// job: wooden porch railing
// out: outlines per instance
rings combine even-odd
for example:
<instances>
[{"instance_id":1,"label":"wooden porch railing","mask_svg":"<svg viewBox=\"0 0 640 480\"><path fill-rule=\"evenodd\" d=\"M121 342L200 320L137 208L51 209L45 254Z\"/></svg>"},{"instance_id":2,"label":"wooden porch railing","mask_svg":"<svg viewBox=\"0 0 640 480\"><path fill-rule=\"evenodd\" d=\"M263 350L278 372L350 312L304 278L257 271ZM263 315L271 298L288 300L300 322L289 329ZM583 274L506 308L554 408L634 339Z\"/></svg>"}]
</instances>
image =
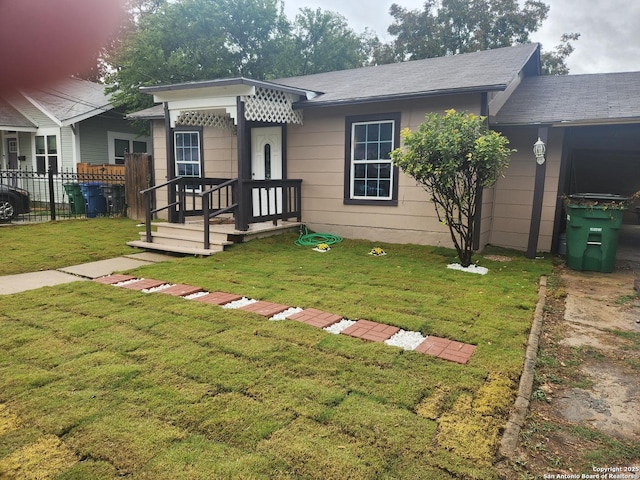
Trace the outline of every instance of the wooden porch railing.
<instances>
[{"instance_id":1,"label":"wooden porch railing","mask_svg":"<svg viewBox=\"0 0 640 480\"><path fill-rule=\"evenodd\" d=\"M236 220L236 229L246 231L250 224L268 221L287 220L294 217L301 222L301 180L252 180L179 177L139 192L145 196L146 214L146 241L152 243L151 221L154 214L176 207L178 223L184 223L187 216L203 216L204 220L203 244L205 249L210 249L210 240L209 221L216 216L226 213L233 213ZM152 196L158 189L176 189L176 201L152 210Z\"/></svg>"}]
</instances>

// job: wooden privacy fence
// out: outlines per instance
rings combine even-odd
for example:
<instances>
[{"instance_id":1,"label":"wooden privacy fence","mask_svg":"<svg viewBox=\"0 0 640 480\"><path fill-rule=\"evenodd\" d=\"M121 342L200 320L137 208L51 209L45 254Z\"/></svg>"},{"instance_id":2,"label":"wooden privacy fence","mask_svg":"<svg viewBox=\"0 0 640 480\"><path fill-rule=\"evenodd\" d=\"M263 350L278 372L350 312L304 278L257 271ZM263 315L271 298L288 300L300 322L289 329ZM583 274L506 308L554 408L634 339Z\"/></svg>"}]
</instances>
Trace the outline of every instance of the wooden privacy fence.
<instances>
[{"instance_id":1,"label":"wooden privacy fence","mask_svg":"<svg viewBox=\"0 0 640 480\"><path fill-rule=\"evenodd\" d=\"M91 181L97 175L104 175L109 176L114 175L121 176L125 175L125 165L114 165L108 164L96 165L85 163L78 163L77 166L78 181L79 183Z\"/></svg>"},{"instance_id":2,"label":"wooden privacy fence","mask_svg":"<svg viewBox=\"0 0 640 480\"><path fill-rule=\"evenodd\" d=\"M154 184L151 156L143 153L126 153L125 160L124 170L126 189L126 202L128 207L127 216L137 220L145 220L146 208L144 195L140 195L140 191L148 189Z\"/></svg>"}]
</instances>

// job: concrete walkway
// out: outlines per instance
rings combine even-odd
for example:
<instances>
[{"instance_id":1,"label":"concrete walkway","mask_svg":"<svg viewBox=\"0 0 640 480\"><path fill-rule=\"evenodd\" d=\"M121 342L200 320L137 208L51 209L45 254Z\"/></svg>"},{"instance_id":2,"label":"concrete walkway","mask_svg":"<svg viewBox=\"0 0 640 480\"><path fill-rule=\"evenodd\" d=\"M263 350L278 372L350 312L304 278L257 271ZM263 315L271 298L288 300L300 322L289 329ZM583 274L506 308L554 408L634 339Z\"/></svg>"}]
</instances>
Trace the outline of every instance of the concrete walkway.
<instances>
[{"instance_id":1,"label":"concrete walkway","mask_svg":"<svg viewBox=\"0 0 640 480\"><path fill-rule=\"evenodd\" d=\"M176 257L149 252L142 252L109 259L66 267L55 270L51 270L4 276L0 276L0 294L13 294L48 286L52 286L79 281L91 280L108 275L118 271L124 271L158 262L171 260Z\"/></svg>"}]
</instances>

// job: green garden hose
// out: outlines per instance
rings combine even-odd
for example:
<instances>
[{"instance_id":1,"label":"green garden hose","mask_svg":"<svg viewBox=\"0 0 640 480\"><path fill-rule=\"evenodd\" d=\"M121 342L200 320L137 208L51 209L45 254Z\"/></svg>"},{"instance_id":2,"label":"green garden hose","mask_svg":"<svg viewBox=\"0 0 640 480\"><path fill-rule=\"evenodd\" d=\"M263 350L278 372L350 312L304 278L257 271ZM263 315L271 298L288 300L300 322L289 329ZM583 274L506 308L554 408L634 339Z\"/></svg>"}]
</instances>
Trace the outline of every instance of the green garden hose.
<instances>
[{"instance_id":1,"label":"green garden hose","mask_svg":"<svg viewBox=\"0 0 640 480\"><path fill-rule=\"evenodd\" d=\"M325 233L309 233L305 225L300 230L300 236L294 243L298 246L306 246L315 247L320 244L324 243L328 245L332 245L340 242L343 240L342 237L336 235Z\"/></svg>"}]
</instances>

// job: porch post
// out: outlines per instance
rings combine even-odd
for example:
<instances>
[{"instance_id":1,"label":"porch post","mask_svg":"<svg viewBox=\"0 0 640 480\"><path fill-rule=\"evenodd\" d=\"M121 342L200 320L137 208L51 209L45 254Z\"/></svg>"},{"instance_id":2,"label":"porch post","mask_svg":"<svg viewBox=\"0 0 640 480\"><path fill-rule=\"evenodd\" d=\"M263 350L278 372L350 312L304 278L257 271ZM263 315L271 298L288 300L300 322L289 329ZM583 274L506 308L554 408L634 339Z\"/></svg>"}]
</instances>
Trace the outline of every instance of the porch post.
<instances>
[{"instance_id":1,"label":"porch post","mask_svg":"<svg viewBox=\"0 0 640 480\"><path fill-rule=\"evenodd\" d=\"M169 107L167 101L164 104L165 135L166 141L166 156L167 180L171 180L175 178L175 156L173 148L173 135L171 127ZM168 205L176 202L176 193L174 184L167 187L167 193ZM177 223L177 214L176 207L174 206L168 209L168 221L171 223Z\"/></svg>"},{"instance_id":2,"label":"porch post","mask_svg":"<svg viewBox=\"0 0 640 480\"><path fill-rule=\"evenodd\" d=\"M247 231L249 226L249 212L252 207L251 202L250 189L244 185L244 181L251 178L251 167L248 152L247 132L245 116L245 107L239 95L236 99L237 113L237 150L238 172L238 194L237 198L238 206L235 222L235 229L242 231Z\"/></svg>"},{"instance_id":3,"label":"porch post","mask_svg":"<svg viewBox=\"0 0 640 480\"><path fill-rule=\"evenodd\" d=\"M536 163L536 170L533 201L527 251L526 257L533 260L536 256L538 240L540 228L542 210L546 170L546 159L542 164ZM538 130L538 136L546 145L548 138L548 127L540 127Z\"/></svg>"}]
</instances>

